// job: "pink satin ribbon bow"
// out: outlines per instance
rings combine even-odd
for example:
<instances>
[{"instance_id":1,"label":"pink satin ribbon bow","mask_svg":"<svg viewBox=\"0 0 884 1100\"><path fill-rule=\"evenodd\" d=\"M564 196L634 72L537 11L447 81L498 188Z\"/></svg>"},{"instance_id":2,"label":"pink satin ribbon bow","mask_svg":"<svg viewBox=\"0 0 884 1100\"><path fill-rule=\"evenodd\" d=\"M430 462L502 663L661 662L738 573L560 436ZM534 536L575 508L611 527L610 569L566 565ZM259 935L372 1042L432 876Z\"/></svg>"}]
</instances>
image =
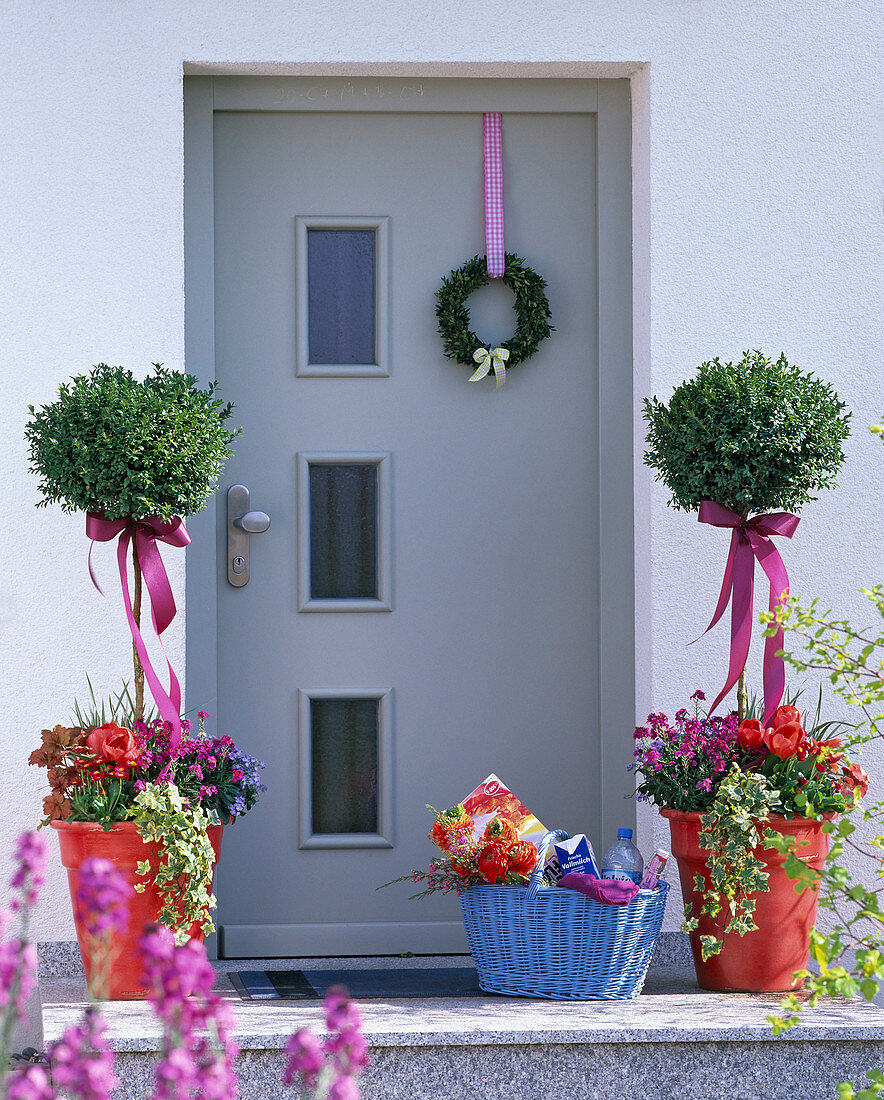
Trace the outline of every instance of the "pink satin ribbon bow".
<instances>
[{"instance_id":1,"label":"pink satin ribbon bow","mask_svg":"<svg viewBox=\"0 0 884 1100\"><path fill-rule=\"evenodd\" d=\"M117 557L125 608L134 643L147 681L161 717L171 726L170 743L175 748L181 741L181 689L170 662L166 656L170 682L169 691L165 690L152 666L141 632L134 617L128 582L127 556L130 543L134 535L136 553L150 600L153 627L162 648L162 634L173 620L177 610L173 594L157 543L161 541L176 547L185 547L191 539L181 519L177 516L167 522L153 516L135 520L129 516L107 521L101 512L88 512L86 518L86 534L92 541L107 542L119 535ZM89 574L96 589L103 594L92 569L90 545L89 560Z\"/></svg>"},{"instance_id":2,"label":"pink satin ribbon bow","mask_svg":"<svg viewBox=\"0 0 884 1100\"><path fill-rule=\"evenodd\" d=\"M789 579L784 563L770 536L792 537L800 521L798 516L788 512L770 513L747 519L715 502L705 500L699 505L698 521L718 527L732 528L731 543L717 607L705 634L716 625L731 599L731 646L727 682L709 709L711 714L735 684L746 664L750 646L752 628L755 560L759 562L770 583L769 610L773 611L784 602L789 590ZM783 632L779 628L775 634L766 638L763 662L764 724L769 725L782 700L785 688L785 667L783 658L776 655L783 647Z\"/></svg>"}]
</instances>

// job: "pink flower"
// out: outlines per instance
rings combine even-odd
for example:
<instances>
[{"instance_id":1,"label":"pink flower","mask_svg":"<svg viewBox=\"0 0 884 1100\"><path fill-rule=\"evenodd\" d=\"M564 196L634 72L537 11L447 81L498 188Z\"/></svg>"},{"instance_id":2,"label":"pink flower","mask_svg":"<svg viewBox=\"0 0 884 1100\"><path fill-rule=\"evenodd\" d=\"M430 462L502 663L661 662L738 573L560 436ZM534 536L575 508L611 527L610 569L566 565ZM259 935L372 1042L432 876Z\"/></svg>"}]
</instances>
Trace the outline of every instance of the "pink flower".
<instances>
[{"instance_id":1,"label":"pink flower","mask_svg":"<svg viewBox=\"0 0 884 1100\"><path fill-rule=\"evenodd\" d=\"M124 933L128 927L129 915L129 902L134 894L133 888L108 860L94 857L84 861L79 870L79 881L75 898L75 904L79 918L83 923L89 935L96 938L112 932Z\"/></svg>"},{"instance_id":2,"label":"pink flower","mask_svg":"<svg viewBox=\"0 0 884 1100\"><path fill-rule=\"evenodd\" d=\"M285 1048L285 1053L288 1059L282 1080L286 1087L291 1087L296 1075L300 1076L305 1087L312 1088L325 1063L325 1056L319 1040L309 1029L301 1029L290 1037Z\"/></svg>"},{"instance_id":3,"label":"pink flower","mask_svg":"<svg viewBox=\"0 0 884 1100\"><path fill-rule=\"evenodd\" d=\"M26 1068L11 1073L7 1080L7 1100L56 1100L56 1094L49 1082L45 1067L38 1065L31 1065Z\"/></svg>"},{"instance_id":4,"label":"pink flower","mask_svg":"<svg viewBox=\"0 0 884 1100\"><path fill-rule=\"evenodd\" d=\"M22 905L30 907L36 903L45 878L45 870L47 854L46 843L42 835L34 831L25 831L18 837L14 855L16 862L16 868L10 881L10 885L13 890L22 890L22 899L14 899L11 904L12 911L18 911Z\"/></svg>"}]
</instances>

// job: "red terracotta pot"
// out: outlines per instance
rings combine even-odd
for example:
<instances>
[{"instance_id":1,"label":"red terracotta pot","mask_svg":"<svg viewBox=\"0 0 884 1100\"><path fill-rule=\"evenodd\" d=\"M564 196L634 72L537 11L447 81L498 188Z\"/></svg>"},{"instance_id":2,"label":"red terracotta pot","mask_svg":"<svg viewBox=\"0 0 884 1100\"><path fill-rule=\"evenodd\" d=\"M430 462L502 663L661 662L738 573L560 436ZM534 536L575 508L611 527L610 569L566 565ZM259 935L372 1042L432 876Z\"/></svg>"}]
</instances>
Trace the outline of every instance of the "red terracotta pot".
<instances>
[{"instance_id":1,"label":"red terracotta pot","mask_svg":"<svg viewBox=\"0 0 884 1100\"><path fill-rule=\"evenodd\" d=\"M809 935L816 921L818 902L818 886L798 892L783 868L785 856L774 850L761 847L754 849L755 857L764 863L769 876L769 892L755 893L757 930L742 937L732 934L725 937L720 953L703 962L699 936L708 934L721 939L721 931L727 922L727 913L721 913L716 919L701 915L698 929L690 934L691 943L698 983L704 989L741 992L786 992L800 987L793 977L794 972L806 968L809 957ZM694 890L694 879L699 873L708 885L707 850L699 846L700 813L663 809L660 813L669 820L673 855L677 860L683 897L686 905L690 902L698 913L703 896ZM801 818L789 819L773 814L768 824L772 830L795 838L798 856L813 869L821 870L829 850L829 836L821 831L824 821Z\"/></svg>"},{"instance_id":2,"label":"red terracotta pot","mask_svg":"<svg viewBox=\"0 0 884 1100\"><path fill-rule=\"evenodd\" d=\"M92 954L92 944L78 920L74 903L79 884L79 868L86 859L97 857L108 859L131 885L145 881L136 873L136 864L146 859L153 863L157 861L157 844L145 844L132 821L115 823L108 832L95 822L51 821L51 826L58 831L62 863L67 870L77 935L86 976L91 992L111 1000L143 999L148 993L142 981L142 964L137 948L137 942L145 925L157 922L162 903L159 891L150 883L143 893L135 893L130 900L129 925L126 934L114 934L110 948L111 958L102 967ZM214 850L216 865L220 855L223 824L208 827L208 836ZM190 937L203 941L202 927L196 923L190 929ZM101 970L105 989L99 990L93 987Z\"/></svg>"}]
</instances>

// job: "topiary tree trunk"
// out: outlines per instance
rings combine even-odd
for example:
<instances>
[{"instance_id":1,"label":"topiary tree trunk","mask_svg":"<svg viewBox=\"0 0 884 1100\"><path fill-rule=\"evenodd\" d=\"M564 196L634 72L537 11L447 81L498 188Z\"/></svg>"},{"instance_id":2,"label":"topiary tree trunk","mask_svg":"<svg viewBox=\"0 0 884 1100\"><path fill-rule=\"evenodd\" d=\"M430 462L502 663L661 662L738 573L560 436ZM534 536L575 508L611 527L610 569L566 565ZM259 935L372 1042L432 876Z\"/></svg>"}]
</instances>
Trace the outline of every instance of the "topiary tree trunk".
<instances>
[{"instance_id":1,"label":"topiary tree trunk","mask_svg":"<svg viewBox=\"0 0 884 1100\"><path fill-rule=\"evenodd\" d=\"M135 643L133 638L134 690L134 708L133 721L143 720L144 704L144 672ZM136 625L140 628L142 592L142 574L137 555L135 538L132 542L132 553L134 580L133 587L133 615Z\"/></svg>"}]
</instances>

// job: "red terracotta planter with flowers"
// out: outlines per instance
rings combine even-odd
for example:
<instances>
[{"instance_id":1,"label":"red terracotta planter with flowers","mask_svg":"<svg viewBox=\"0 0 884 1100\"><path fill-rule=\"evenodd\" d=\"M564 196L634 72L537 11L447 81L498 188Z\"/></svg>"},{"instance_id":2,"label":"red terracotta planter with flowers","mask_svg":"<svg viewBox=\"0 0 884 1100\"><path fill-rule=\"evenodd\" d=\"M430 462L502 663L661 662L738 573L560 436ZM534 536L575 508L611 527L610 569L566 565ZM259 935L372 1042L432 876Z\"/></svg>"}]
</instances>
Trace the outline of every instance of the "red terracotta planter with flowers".
<instances>
[{"instance_id":1,"label":"red terracotta planter with flowers","mask_svg":"<svg viewBox=\"0 0 884 1100\"><path fill-rule=\"evenodd\" d=\"M731 934L724 937L721 952L703 961L699 937L706 934L720 939L728 916L724 911L717 917L700 916L698 929L689 933L698 983L704 989L740 992L783 992L799 988L802 983L794 980L794 973L807 967L809 956L809 935L815 923L818 905L818 887L808 887L796 893L796 882L787 875L783 867L785 856L775 850L759 847L754 850L755 857L764 863L769 879L769 891L753 894L756 904L754 916L759 929L741 937ZM700 875L708 888L709 881L707 859L710 852L699 845L700 813L661 809L660 813L670 821L672 854L676 857L684 902L692 904L694 913L699 913L704 895L694 889L695 876ZM795 838L797 856L813 869L821 870L829 850L829 835L822 831L823 820L771 816L767 825L771 830Z\"/></svg>"},{"instance_id":2,"label":"red terracotta planter with flowers","mask_svg":"<svg viewBox=\"0 0 884 1100\"><path fill-rule=\"evenodd\" d=\"M137 945L145 925L156 923L162 904L160 891L150 882L142 893L134 893L130 900L128 930L124 933L114 933L110 940L110 958L104 961L93 956L94 946L75 901L79 886L79 868L85 860L95 857L107 859L132 887L145 881L136 871L137 863L147 860L153 865L158 861L158 845L144 843L133 822L117 822L106 832L99 823L64 820L54 820L49 823L58 832L62 862L67 871L79 946L90 991L107 999L143 999L148 993L142 979L142 964ZM216 866L220 857L223 824L209 826L207 833L214 852ZM200 924L193 924L189 936L202 942L203 934ZM104 988L96 988L99 974Z\"/></svg>"}]
</instances>

